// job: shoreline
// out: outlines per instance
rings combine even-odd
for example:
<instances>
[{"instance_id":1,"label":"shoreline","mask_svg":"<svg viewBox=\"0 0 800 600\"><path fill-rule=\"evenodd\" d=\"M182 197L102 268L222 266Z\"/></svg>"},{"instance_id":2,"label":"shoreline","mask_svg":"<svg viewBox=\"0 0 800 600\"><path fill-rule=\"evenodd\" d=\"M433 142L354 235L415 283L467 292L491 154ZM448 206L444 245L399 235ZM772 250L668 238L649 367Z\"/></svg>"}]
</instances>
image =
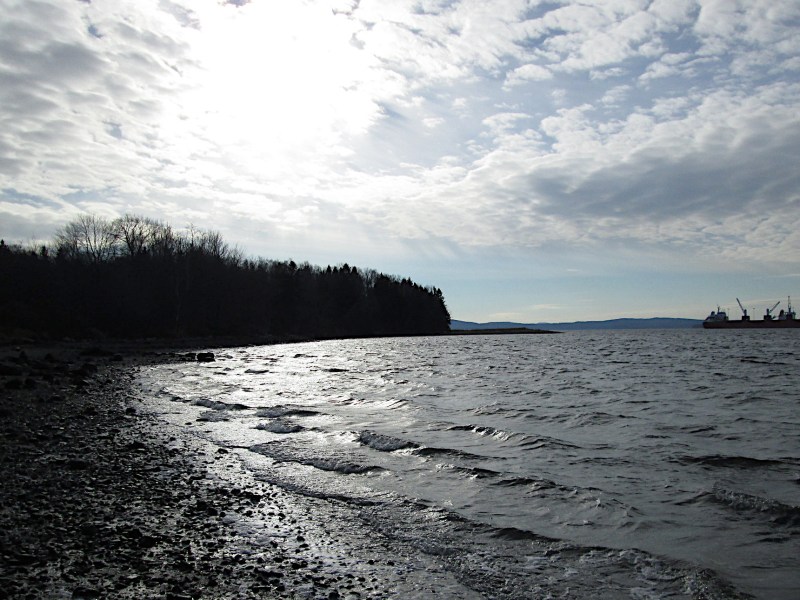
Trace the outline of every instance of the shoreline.
<instances>
[{"instance_id":1,"label":"shoreline","mask_svg":"<svg viewBox=\"0 0 800 600\"><path fill-rule=\"evenodd\" d=\"M475 335L559 334L564 331L522 327L505 328L451 329L445 332L409 334L385 334L365 336L323 336L319 337L295 335L276 336L272 335L215 335L192 337L118 338L112 337L60 338L17 336L0 336L0 361L4 355L23 349L33 349L40 355L48 352L71 356L86 351L100 351L100 355L120 354L129 357L145 354L151 357L176 354L180 351L186 351L213 348L226 348L357 339L378 339Z\"/></svg>"},{"instance_id":2,"label":"shoreline","mask_svg":"<svg viewBox=\"0 0 800 600\"><path fill-rule=\"evenodd\" d=\"M0 350L0 386L6 391L0 405L0 555L0 587L9 598L158 598L180 600L195 598L346 598L424 597L437 592L457 598L475 597L475 592L463 586L439 564L410 555L389 538L370 538L351 508L296 494L257 480L241 466L241 457L171 428L138 401L131 387L137 368L185 358L179 352L133 346L108 348L72 343ZM220 469L233 476L218 477Z\"/></svg>"}]
</instances>

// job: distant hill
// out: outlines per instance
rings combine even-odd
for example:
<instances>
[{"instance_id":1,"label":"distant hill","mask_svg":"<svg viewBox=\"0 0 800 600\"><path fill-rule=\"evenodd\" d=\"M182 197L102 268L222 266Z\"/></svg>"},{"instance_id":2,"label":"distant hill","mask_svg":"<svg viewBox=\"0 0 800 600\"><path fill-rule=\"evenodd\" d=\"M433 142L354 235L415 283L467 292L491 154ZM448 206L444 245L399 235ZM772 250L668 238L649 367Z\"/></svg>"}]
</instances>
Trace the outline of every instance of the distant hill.
<instances>
[{"instance_id":1,"label":"distant hill","mask_svg":"<svg viewBox=\"0 0 800 600\"><path fill-rule=\"evenodd\" d=\"M513 328L524 327L536 329L543 329L561 331L586 330L650 329L670 329L693 328L702 327L702 320L677 318L656 318L643 319L624 318L601 321L585 321L566 323L546 323L524 324L512 322L500 322L478 323L452 319L451 330L467 330Z\"/></svg>"}]
</instances>

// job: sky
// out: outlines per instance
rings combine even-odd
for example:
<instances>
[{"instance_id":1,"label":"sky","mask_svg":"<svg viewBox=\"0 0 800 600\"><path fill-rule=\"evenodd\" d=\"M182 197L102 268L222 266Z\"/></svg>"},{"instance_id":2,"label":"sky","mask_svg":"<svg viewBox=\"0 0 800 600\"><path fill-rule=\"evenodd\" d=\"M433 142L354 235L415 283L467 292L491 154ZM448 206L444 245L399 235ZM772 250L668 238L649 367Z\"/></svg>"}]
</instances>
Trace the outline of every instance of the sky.
<instances>
[{"instance_id":1,"label":"sky","mask_svg":"<svg viewBox=\"0 0 800 600\"><path fill-rule=\"evenodd\" d=\"M39 244L81 213L112 219L127 213L219 232L248 255L324 266L348 263L442 288L453 318L472 321L551 322L653 316L703 318L718 305L738 316L737 296L754 315L793 294L800 305L800 3L796 0L418 0L0 0L0 236L8 243Z\"/></svg>"}]
</instances>

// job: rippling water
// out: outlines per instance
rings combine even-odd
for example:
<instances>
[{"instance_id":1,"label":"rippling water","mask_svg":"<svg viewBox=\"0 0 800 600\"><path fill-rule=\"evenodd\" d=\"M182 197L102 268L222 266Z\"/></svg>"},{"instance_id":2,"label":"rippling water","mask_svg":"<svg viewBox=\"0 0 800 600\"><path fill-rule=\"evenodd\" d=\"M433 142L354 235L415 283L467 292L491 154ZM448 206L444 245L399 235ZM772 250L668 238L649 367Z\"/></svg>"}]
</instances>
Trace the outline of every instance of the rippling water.
<instances>
[{"instance_id":1,"label":"rippling water","mask_svg":"<svg viewBox=\"0 0 800 600\"><path fill-rule=\"evenodd\" d=\"M424 554L459 557L452 564L464 584L484 593L493 579L519 597L730 597L742 593L764 598L798 598L800 589L800 336L794 331L665 331L577 332L543 336L471 336L332 341L219 350L216 363L163 365L142 370L139 379L144 395L186 430L246 455L259 477L299 494L334 499L354 507L371 527Z\"/></svg>"}]
</instances>

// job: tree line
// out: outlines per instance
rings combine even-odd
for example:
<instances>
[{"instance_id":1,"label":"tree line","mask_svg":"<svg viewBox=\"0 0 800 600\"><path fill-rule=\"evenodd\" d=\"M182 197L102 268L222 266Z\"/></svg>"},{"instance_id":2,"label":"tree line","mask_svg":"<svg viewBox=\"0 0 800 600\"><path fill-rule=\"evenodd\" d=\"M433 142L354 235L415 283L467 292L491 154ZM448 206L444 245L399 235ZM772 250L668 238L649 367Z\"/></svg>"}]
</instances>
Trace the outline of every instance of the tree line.
<instances>
[{"instance_id":1,"label":"tree line","mask_svg":"<svg viewBox=\"0 0 800 600\"><path fill-rule=\"evenodd\" d=\"M305 263L246 258L240 249L227 243L219 232L195 229L177 231L166 223L132 214L110 221L94 215L82 215L56 232L52 243L32 249L0 242L0 332L7 336L148 338L153 337L240 336L285 339L437 334L449 331L450 317L440 288L423 287L409 280L347 265L322 268Z\"/></svg>"}]
</instances>

